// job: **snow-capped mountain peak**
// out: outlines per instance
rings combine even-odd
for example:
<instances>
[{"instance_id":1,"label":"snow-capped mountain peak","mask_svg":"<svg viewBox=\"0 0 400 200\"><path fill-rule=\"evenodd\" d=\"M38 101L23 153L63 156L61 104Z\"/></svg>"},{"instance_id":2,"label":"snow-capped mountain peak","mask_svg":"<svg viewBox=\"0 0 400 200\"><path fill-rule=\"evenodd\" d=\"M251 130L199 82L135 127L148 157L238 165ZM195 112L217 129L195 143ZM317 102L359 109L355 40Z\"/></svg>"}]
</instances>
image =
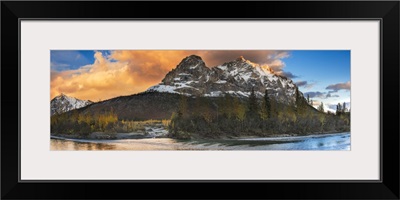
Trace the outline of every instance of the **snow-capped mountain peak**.
<instances>
[{"instance_id":1,"label":"snow-capped mountain peak","mask_svg":"<svg viewBox=\"0 0 400 200\"><path fill-rule=\"evenodd\" d=\"M236 60L237 61L243 61L243 62L247 61L243 56L239 56Z\"/></svg>"},{"instance_id":2,"label":"snow-capped mountain peak","mask_svg":"<svg viewBox=\"0 0 400 200\"><path fill-rule=\"evenodd\" d=\"M205 65L205 64L201 57L196 55L191 55L185 58L178 64L177 68L182 67L188 66L193 67L199 65Z\"/></svg>"},{"instance_id":3,"label":"snow-capped mountain peak","mask_svg":"<svg viewBox=\"0 0 400 200\"><path fill-rule=\"evenodd\" d=\"M211 68L206 67L204 62L199 56L194 55L184 58L178 65L178 66L167 74L160 84L150 87L147 91L152 92L152 91L173 93L177 93L189 96L201 96L218 97L227 94L242 97L248 97L252 88L254 89L258 97L264 96L265 90L268 90L269 95L274 97L280 101L289 103L294 101L295 97L295 92L297 88L293 81L285 77L274 74L273 70L268 65L260 65L247 60L242 56L236 59Z\"/></svg>"},{"instance_id":4,"label":"snow-capped mountain peak","mask_svg":"<svg viewBox=\"0 0 400 200\"><path fill-rule=\"evenodd\" d=\"M93 103L92 101L88 100L81 100L74 97L70 97L62 93L61 94L53 98L50 103L51 107L51 115L64 113L65 112L76 109L84 107Z\"/></svg>"}]
</instances>

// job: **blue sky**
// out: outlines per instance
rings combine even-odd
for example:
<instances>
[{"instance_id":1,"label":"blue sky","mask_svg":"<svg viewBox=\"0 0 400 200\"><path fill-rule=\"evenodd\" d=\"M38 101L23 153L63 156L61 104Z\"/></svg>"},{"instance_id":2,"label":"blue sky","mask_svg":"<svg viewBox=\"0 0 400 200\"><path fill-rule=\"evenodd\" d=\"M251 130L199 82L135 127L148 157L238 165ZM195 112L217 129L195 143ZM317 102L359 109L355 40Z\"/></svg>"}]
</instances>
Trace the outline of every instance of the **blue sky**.
<instances>
[{"instance_id":1,"label":"blue sky","mask_svg":"<svg viewBox=\"0 0 400 200\"><path fill-rule=\"evenodd\" d=\"M62 71L78 69L79 68L86 65L90 65L94 63L95 59L94 55L95 51L91 50L52 50L51 53L50 57L51 61L51 69L57 71ZM105 54L109 56L110 52L111 51L99 51L102 52L104 56Z\"/></svg>"},{"instance_id":2,"label":"blue sky","mask_svg":"<svg viewBox=\"0 0 400 200\"><path fill-rule=\"evenodd\" d=\"M172 69L185 57L192 54L200 55L209 67L233 60L241 56L253 62L270 66L276 73L289 76L299 87L300 91L307 95L317 103L322 102L328 107L335 108L336 103L350 102L350 50L298 50L290 51L258 50L188 50L166 51L159 50L149 51L121 50L116 51L72 50L52 50L50 59L52 72L51 97L64 93L78 98L91 100L106 99L122 95L128 95L144 91L149 87L160 82L167 72ZM76 71L85 66L89 70Z\"/></svg>"},{"instance_id":3,"label":"blue sky","mask_svg":"<svg viewBox=\"0 0 400 200\"><path fill-rule=\"evenodd\" d=\"M313 97L313 99L324 102L324 104L336 104L340 102L350 102L350 90L344 89L339 89L336 93L334 89L325 89L329 86L341 83L346 83L350 81L350 56L351 52L347 50L309 50L305 51L290 51L290 56L283 59L285 66L284 70L290 72L297 77L291 79L296 82L306 81L307 85L299 87L303 93L313 95L320 94L319 97ZM327 94L331 91L331 97ZM325 95L321 94L319 93L324 93Z\"/></svg>"}]
</instances>

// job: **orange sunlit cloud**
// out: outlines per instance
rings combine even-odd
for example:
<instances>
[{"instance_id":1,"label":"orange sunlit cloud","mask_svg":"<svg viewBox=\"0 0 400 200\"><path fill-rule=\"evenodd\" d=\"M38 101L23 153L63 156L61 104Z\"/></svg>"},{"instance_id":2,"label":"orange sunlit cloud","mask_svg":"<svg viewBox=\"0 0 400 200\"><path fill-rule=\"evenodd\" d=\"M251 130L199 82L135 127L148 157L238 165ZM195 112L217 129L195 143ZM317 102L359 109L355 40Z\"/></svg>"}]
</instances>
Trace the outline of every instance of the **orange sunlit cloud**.
<instances>
[{"instance_id":1,"label":"orange sunlit cloud","mask_svg":"<svg viewBox=\"0 0 400 200\"><path fill-rule=\"evenodd\" d=\"M268 65L277 73L281 73L284 65L281 59L289 56L288 52L284 51L238 50L233 51L229 50L146 50L113 50L110 55L104 55L100 52L96 52L94 55L95 60L93 64L83 66L78 69L61 71L51 70L51 98L53 98L61 93L81 99L95 101L104 100L123 95L129 95L141 92L156 84L160 83L167 73L178 65L181 60L187 56L194 54L201 56L208 67L215 66L242 56L251 61L256 63Z\"/></svg>"}]
</instances>

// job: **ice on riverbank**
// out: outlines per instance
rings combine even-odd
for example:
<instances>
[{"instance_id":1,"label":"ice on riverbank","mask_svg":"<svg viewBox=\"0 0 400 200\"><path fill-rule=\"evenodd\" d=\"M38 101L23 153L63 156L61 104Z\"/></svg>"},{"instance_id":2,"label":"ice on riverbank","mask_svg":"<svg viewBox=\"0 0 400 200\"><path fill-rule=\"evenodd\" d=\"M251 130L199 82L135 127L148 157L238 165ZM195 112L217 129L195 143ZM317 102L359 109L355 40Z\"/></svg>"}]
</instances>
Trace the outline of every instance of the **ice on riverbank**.
<instances>
[{"instance_id":1,"label":"ice on riverbank","mask_svg":"<svg viewBox=\"0 0 400 200\"><path fill-rule=\"evenodd\" d=\"M236 140L240 140L257 141L267 140L272 141L291 141L302 140L312 138L320 138L334 136L347 135L351 134L349 132L345 132L343 133L339 133L321 134L317 134L302 136L288 136L270 137L263 137L245 138L239 138Z\"/></svg>"},{"instance_id":2,"label":"ice on riverbank","mask_svg":"<svg viewBox=\"0 0 400 200\"><path fill-rule=\"evenodd\" d=\"M167 135L168 134L168 130L167 130L162 126L157 127L151 126L146 126L145 129L145 133L151 137L162 137Z\"/></svg>"}]
</instances>

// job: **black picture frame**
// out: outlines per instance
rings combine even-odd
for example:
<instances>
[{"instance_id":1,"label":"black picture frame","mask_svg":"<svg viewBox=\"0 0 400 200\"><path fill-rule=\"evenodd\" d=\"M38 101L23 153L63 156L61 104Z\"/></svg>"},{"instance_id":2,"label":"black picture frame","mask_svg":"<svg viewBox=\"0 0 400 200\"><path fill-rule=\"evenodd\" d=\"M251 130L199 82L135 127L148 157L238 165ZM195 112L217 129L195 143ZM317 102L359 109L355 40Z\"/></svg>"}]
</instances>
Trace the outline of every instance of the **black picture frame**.
<instances>
[{"instance_id":1,"label":"black picture frame","mask_svg":"<svg viewBox=\"0 0 400 200\"><path fill-rule=\"evenodd\" d=\"M252 2L228 1L214 2L209 1L199 2L165 1L155 2L121 1L117 2L95 1L80 2L76 1L65 2L39 1L1 1L1 75L1 147L1 199L120 199L124 198L147 199L215 198L234 199L264 198L273 199L399 199L399 23L399 13L400 3L396 1L302 1L258 1ZM195 20L232 19L241 20L258 19L306 19L310 20L331 19L339 20L358 19L381 19L381 116L380 120L381 130L381 181L220 181L142 181L138 182L126 181L105 182L85 181L36 182L19 182L19 140L18 133L21 129L20 124L20 95L19 54L20 50L19 33L20 19L68 19L72 20L87 19L120 19L166 19ZM155 11L154 7L166 8L163 12Z\"/></svg>"}]
</instances>

